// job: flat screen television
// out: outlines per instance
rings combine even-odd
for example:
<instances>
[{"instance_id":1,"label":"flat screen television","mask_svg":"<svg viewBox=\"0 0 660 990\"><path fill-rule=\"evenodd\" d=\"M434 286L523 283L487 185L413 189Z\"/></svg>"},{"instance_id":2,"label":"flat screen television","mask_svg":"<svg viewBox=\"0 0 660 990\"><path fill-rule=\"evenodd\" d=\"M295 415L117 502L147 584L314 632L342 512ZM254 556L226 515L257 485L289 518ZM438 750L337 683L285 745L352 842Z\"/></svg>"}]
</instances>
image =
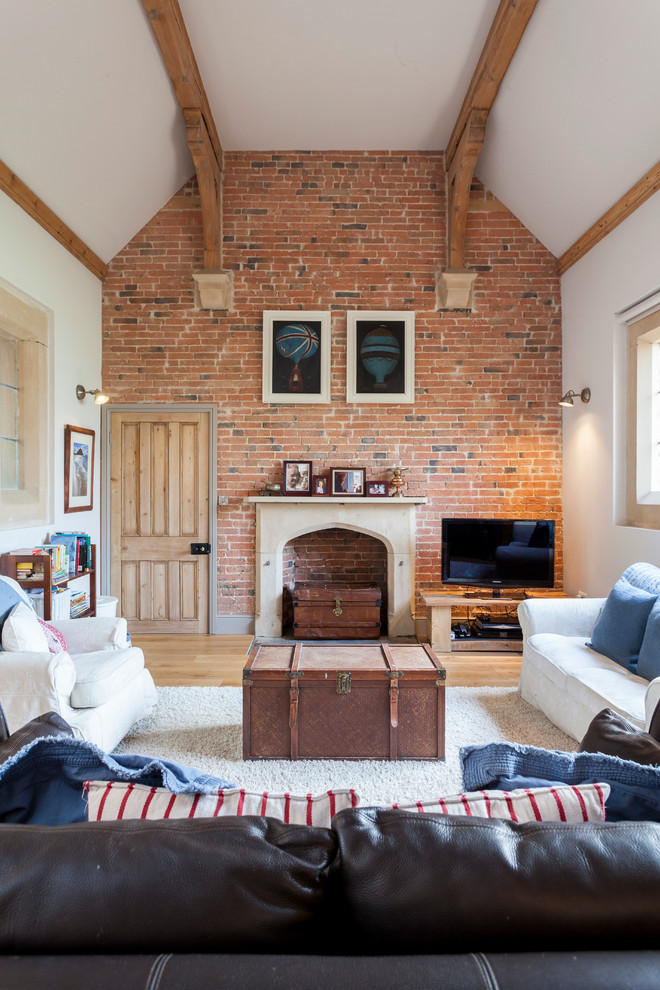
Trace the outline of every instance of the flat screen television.
<instances>
[{"instance_id":1,"label":"flat screen television","mask_svg":"<svg viewBox=\"0 0 660 990\"><path fill-rule=\"evenodd\" d=\"M524 587L543 588L552 587L554 583L554 522L550 520L526 520L462 518L442 518L442 568L441 575L443 584L485 587Z\"/></svg>"}]
</instances>

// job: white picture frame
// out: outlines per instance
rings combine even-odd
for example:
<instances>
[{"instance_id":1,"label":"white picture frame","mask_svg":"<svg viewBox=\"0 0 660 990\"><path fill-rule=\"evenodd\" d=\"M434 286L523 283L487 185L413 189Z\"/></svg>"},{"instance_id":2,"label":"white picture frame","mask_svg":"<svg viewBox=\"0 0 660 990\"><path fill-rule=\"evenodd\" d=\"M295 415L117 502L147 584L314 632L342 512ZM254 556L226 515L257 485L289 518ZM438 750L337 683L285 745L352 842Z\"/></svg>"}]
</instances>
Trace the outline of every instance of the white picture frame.
<instances>
[{"instance_id":1,"label":"white picture frame","mask_svg":"<svg viewBox=\"0 0 660 990\"><path fill-rule=\"evenodd\" d=\"M347 313L347 368L346 401L350 403L389 404L414 402L415 311L370 311L354 310ZM367 353L368 342L364 343L369 333L373 342L372 353Z\"/></svg>"},{"instance_id":2,"label":"white picture frame","mask_svg":"<svg viewBox=\"0 0 660 990\"><path fill-rule=\"evenodd\" d=\"M272 404L330 404L330 387L331 311L263 311L262 402ZM288 325L306 328L306 332L302 330L297 331L298 341L295 334L282 335ZM313 349L315 338L318 345Z\"/></svg>"}]
</instances>

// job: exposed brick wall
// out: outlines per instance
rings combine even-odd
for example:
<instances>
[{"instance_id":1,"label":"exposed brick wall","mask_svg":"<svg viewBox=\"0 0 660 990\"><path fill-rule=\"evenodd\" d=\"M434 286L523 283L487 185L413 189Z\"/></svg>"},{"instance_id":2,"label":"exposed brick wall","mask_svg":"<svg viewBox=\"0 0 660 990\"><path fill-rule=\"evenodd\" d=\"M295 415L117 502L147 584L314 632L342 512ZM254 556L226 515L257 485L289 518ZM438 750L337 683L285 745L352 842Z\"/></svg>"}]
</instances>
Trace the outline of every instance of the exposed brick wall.
<instances>
[{"instance_id":1,"label":"exposed brick wall","mask_svg":"<svg viewBox=\"0 0 660 990\"><path fill-rule=\"evenodd\" d=\"M254 508L243 501L268 481L280 480L283 459L312 459L316 474L335 466L365 466L368 477L387 477L387 469L399 461L410 468L408 493L428 495L428 505L418 507L417 589L440 589L440 520L444 514L556 518L558 524L557 579L561 584L561 419L557 399L561 383L560 291L554 258L514 217L475 181L467 226L466 264L479 270L473 312L435 312L435 266L446 264L446 222L442 153L301 152L272 154L236 152L225 155L224 214L224 266L235 271L234 312L195 311L191 273L202 269L202 226L196 184L192 179L112 261L104 288L103 386L114 402L211 401L219 406L218 492L229 496L229 505L218 509L218 613L251 614L254 609ZM332 404L264 406L261 401L262 310L294 308L332 310ZM390 406L346 405L346 309L414 310L416 315L415 404Z\"/></svg>"}]
</instances>

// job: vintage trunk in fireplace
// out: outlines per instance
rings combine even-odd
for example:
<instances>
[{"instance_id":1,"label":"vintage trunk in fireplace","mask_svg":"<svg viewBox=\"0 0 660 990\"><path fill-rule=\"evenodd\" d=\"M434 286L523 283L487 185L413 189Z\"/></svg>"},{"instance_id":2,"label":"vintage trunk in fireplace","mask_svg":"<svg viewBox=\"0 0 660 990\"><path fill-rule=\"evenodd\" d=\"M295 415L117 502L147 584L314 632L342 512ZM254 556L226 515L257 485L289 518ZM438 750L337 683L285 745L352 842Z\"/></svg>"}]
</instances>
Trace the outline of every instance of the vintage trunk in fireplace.
<instances>
[{"instance_id":1,"label":"vintage trunk in fireplace","mask_svg":"<svg viewBox=\"0 0 660 990\"><path fill-rule=\"evenodd\" d=\"M345 585L322 584L314 585L297 585L293 592L293 623L294 639L374 639L380 636L381 589L376 586L353 587Z\"/></svg>"}]
</instances>

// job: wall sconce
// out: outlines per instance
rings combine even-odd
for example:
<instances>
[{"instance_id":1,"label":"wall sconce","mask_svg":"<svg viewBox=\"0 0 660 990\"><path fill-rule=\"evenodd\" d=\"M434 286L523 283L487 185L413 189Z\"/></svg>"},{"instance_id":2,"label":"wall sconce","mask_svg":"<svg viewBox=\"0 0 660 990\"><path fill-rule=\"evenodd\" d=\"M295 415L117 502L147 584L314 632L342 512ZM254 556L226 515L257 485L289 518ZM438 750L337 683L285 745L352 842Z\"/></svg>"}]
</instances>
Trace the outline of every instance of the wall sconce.
<instances>
[{"instance_id":1,"label":"wall sconce","mask_svg":"<svg viewBox=\"0 0 660 990\"><path fill-rule=\"evenodd\" d=\"M76 397L80 400L84 400L86 394L91 394L94 398L94 402L99 405L107 403L109 400L109 396L104 393L99 389L89 390L85 390L82 385L76 385Z\"/></svg>"},{"instance_id":2,"label":"wall sconce","mask_svg":"<svg viewBox=\"0 0 660 990\"><path fill-rule=\"evenodd\" d=\"M578 393L571 389L567 391L559 401L559 406L574 407L574 397L579 396L583 403L588 403L591 398L591 388L585 387Z\"/></svg>"}]
</instances>

